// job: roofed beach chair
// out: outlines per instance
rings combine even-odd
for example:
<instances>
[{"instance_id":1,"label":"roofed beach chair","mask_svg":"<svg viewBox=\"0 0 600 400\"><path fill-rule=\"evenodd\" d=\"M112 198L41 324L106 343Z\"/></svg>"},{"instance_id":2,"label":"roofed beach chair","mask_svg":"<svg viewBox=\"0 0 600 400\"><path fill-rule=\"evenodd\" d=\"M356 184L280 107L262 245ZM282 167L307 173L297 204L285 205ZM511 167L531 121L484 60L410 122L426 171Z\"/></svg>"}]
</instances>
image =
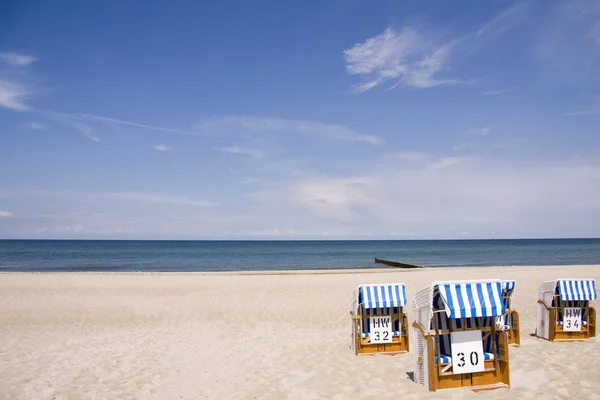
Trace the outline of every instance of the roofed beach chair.
<instances>
[{"instance_id":1,"label":"roofed beach chair","mask_svg":"<svg viewBox=\"0 0 600 400\"><path fill-rule=\"evenodd\" d=\"M413 301L413 321L412 343L414 358L414 381L431 391L449 388L469 387L474 390L505 388L510 387L508 333L496 325L497 319L505 314L506 309L502 296L502 282L498 280L434 282L431 286L417 292Z\"/></svg>"},{"instance_id":2,"label":"roofed beach chair","mask_svg":"<svg viewBox=\"0 0 600 400\"><path fill-rule=\"evenodd\" d=\"M406 289L404 284L380 284L376 285L361 285L354 291L351 308L352 342L351 346L356 354L372 354L376 353L395 354L409 351L408 321L404 311L406 304Z\"/></svg>"},{"instance_id":3,"label":"roofed beach chair","mask_svg":"<svg viewBox=\"0 0 600 400\"><path fill-rule=\"evenodd\" d=\"M597 298L595 279L559 279L554 281L545 282L541 284L538 293L538 321L535 336L552 341L578 341L596 336L596 310L589 304Z\"/></svg>"},{"instance_id":4,"label":"roofed beach chair","mask_svg":"<svg viewBox=\"0 0 600 400\"><path fill-rule=\"evenodd\" d=\"M500 316L497 324L508 333L509 344L513 344L520 347L520 331L519 316L517 311L513 309L513 297L516 285L516 281L509 280L507 281L502 281L502 298L506 309L504 314L501 318Z\"/></svg>"}]
</instances>

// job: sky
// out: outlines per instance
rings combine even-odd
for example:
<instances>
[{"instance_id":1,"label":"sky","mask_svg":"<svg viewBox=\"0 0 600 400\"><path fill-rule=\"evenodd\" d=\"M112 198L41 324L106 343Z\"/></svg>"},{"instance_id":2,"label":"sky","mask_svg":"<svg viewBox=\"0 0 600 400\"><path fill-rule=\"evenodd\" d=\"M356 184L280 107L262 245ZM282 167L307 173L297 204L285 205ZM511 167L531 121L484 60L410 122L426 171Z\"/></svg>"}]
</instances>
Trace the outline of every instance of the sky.
<instances>
[{"instance_id":1,"label":"sky","mask_svg":"<svg viewBox=\"0 0 600 400\"><path fill-rule=\"evenodd\" d=\"M101 239L439 239L600 237L600 0L451 1L429 0L386 1L343 0L288 2L276 1L60 2L8 0L0 3L0 238Z\"/></svg>"}]
</instances>

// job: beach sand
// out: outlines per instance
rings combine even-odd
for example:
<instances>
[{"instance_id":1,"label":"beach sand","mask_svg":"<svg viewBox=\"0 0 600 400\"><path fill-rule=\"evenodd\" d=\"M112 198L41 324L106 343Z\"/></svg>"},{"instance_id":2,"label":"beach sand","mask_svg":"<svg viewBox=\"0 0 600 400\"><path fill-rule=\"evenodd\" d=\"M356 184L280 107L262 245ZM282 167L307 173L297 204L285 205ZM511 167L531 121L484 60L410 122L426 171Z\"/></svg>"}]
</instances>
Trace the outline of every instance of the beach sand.
<instances>
[{"instance_id":1,"label":"beach sand","mask_svg":"<svg viewBox=\"0 0 600 400\"><path fill-rule=\"evenodd\" d=\"M143 273L122 274L104 273L0 274L0 399L394 399L451 399L557 398L600 399L600 347L598 338L572 343L552 343L532 337L537 315L537 290L540 282L560 278L600 278L600 266L461 268L330 273L269 274ZM517 279L514 307L519 311L522 329L522 346L510 348L512 388L476 393L462 388L431 393L407 378L413 370L413 353L391 356L355 356L350 348L350 321L348 312L352 291L361 283L406 282L410 315L413 293L436 280L480 278Z\"/></svg>"}]
</instances>

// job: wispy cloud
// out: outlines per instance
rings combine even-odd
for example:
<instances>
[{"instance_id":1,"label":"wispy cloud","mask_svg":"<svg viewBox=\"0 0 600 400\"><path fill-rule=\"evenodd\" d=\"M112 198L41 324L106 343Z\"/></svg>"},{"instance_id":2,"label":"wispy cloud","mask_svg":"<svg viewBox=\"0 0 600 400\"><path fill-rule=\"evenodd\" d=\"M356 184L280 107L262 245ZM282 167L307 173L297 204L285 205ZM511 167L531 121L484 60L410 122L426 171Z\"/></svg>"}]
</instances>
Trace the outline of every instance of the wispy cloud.
<instances>
[{"instance_id":1,"label":"wispy cloud","mask_svg":"<svg viewBox=\"0 0 600 400\"><path fill-rule=\"evenodd\" d=\"M364 92L385 83L391 83L390 89L399 86L419 88L429 88L441 85L454 84L471 84L475 80L451 78L440 76L444 71L448 70L453 57L479 37L502 34L522 20L533 0L517 2L486 23L474 33L458 34L453 37L440 39L435 32L409 25L396 29L390 26L382 33L356 44L343 52L348 74L360 76L363 82L354 86L355 92Z\"/></svg>"},{"instance_id":2,"label":"wispy cloud","mask_svg":"<svg viewBox=\"0 0 600 400\"><path fill-rule=\"evenodd\" d=\"M48 125L43 124L38 122L32 121L30 122L25 123L19 126L22 127L20 128L31 130L44 130L49 128Z\"/></svg>"},{"instance_id":3,"label":"wispy cloud","mask_svg":"<svg viewBox=\"0 0 600 400\"><path fill-rule=\"evenodd\" d=\"M492 127L488 126L487 127L477 128L472 128L467 130L466 133L469 135L478 135L483 136L488 135L491 131Z\"/></svg>"},{"instance_id":4,"label":"wispy cloud","mask_svg":"<svg viewBox=\"0 0 600 400\"><path fill-rule=\"evenodd\" d=\"M509 88L498 89L485 91L481 94L484 96L492 96L505 94L513 91L517 89L514 87L507 87Z\"/></svg>"},{"instance_id":5,"label":"wispy cloud","mask_svg":"<svg viewBox=\"0 0 600 400\"><path fill-rule=\"evenodd\" d=\"M15 53L9 52L0 52L0 61L5 63L11 66L18 67L28 66L30 64L38 60L33 56Z\"/></svg>"},{"instance_id":6,"label":"wispy cloud","mask_svg":"<svg viewBox=\"0 0 600 400\"><path fill-rule=\"evenodd\" d=\"M100 138L94 133L94 129L89 125L80 119L75 117L71 114L67 113L61 113L49 111L42 111L36 110L37 113L53 120L59 122L68 126L72 128L80 133L86 138L95 142L100 142Z\"/></svg>"},{"instance_id":7,"label":"wispy cloud","mask_svg":"<svg viewBox=\"0 0 600 400\"><path fill-rule=\"evenodd\" d=\"M254 117L226 116L207 119L200 122L195 127L198 131L211 133L222 136L236 136L242 133L250 133L255 134L263 132L274 132L284 134L305 134L319 136L334 139L363 142L371 144L378 144L383 143L383 139L378 136L358 132L350 128L340 125L311 121L307 121L278 118Z\"/></svg>"},{"instance_id":8,"label":"wispy cloud","mask_svg":"<svg viewBox=\"0 0 600 400\"><path fill-rule=\"evenodd\" d=\"M238 145L234 145L234 146L225 147L217 149L220 151L229 153L233 154L248 155L258 159L262 158L265 154L259 150L251 148L236 146Z\"/></svg>"},{"instance_id":9,"label":"wispy cloud","mask_svg":"<svg viewBox=\"0 0 600 400\"><path fill-rule=\"evenodd\" d=\"M253 177L249 177L241 174L235 170L231 168L230 167L229 171L236 176L242 179L242 183L246 184L250 184L258 181L258 178Z\"/></svg>"},{"instance_id":10,"label":"wispy cloud","mask_svg":"<svg viewBox=\"0 0 600 400\"><path fill-rule=\"evenodd\" d=\"M25 102L33 93L26 87L19 83L0 79L0 107L4 107L10 109L18 111L28 111L30 108Z\"/></svg>"},{"instance_id":11,"label":"wispy cloud","mask_svg":"<svg viewBox=\"0 0 600 400\"><path fill-rule=\"evenodd\" d=\"M153 145L153 150L154 149L158 151L171 151L173 150L171 147L164 144L158 144L154 146Z\"/></svg>"},{"instance_id":12,"label":"wispy cloud","mask_svg":"<svg viewBox=\"0 0 600 400\"><path fill-rule=\"evenodd\" d=\"M76 114L69 114L73 118L91 121L96 121L105 123L110 124L116 124L139 128L170 133L174 133L187 135L191 135L198 136L196 135L207 136L215 136L214 134L199 132L184 130L175 128L171 128L160 126L145 124L119 119L108 117L82 113Z\"/></svg>"},{"instance_id":13,"label":"wispy cloud","mask_svg":"<svg viewBox=\"0 0 600 400\"><path fill-rule=\"evenodd\" d=\"M431 155L429 154L417 152L399 152L401 153L396 153L392 156L395 158L404 161L415 162L419 162L427 160L431 158Z\"/></svg>"},{"instance_id":14,"label":"wispy cloud","mask_svg":"<svg viewBox=\"0 0 600 400\"><path fill-rule=\"evenodd\" d=\"M101 196L109 197L115 199L128 200L140 202L161 203L186 206L209 207L214 207L219 205L219 203L209 201L193 199L186 196L182 196L150 193L130 192L117 192L113 193L98 194Z\"/></svg>"},{"instance_id":15,"label":"wispy cloud","mask_svg":"<svg viewBox=\"0 0 600 400\"><path fill-rule=\"evenodd\" d=\"M158 203L187 206L208 207L212 207L219 206L219 203L203 200L196 199L188 196L159 193L132 191L102 192L88 192L72 190L55 190L33 189L26 189L24 190L13 190L4 194L9 197L14 197L26 195L58 197L68 199L69 201L86 200L94 200L99 198L137 202Z\"/></svg>"},{"instance_id":16,"label":"wispy cloud","mask_svg":"<svg viewBox=\"0 0 600 400\"><path fill-rule=\"evenodd\" d=\"M0 210L0 219L7 218L15 217L14 216L14 214L10 212L6 211Z\"/></svg>"},{"instance_id":17,"label":"wispy cloud","mask_svg":"<svg viewBox=\"0 0 600 400\"><path fill-rule=\"evenodd\" d=\"M446 157L429 164L429 168L446 168L457 165L461 162L461 158L457 157Z\"/></svg>"},{"instance_id":18,"label":"wispy cloud","mask_svg":"<svg viewBox=\"0 0 600 400\"><path fill-rule=\"evenodd\" d=\"M523 18L525 17L527 9L533 4L535 0L519 0L492 19L488 21L477 31L476 36L478 37L484 35L496 35L504 33L517 23Z\"/></svg>"},{"instance_id":19,"label":"wispy cloud","mask_svg":"<svg viewBox=\"0 0 600 400\"><path fill-rule=\"evenodd\" d=\"M445 84L461 83L458 79L439 78L438 74L443 71L459 40L444 42L440 43L428 37L413 27L404 27L399 32L389 26L384 32L352 47L344 51L344 56L348 73L362 77L364 82L353 87L358 92L363 92L371 89L381 84L391 82L393 87L400 85L421 88L427 88Z\"/></svg>"},{"instance_id":20,"label":"wispy cloud","mask_svg":"<svg viewBox=\"0 0 600 400\"><path fill-rule=\"evenodd\" d=\"M596 96L590 106L582 108L578 110L572 111L564 114L562 115L569 116L583 116L593 114L600 114L600 96Z\"/></svg>"},{"instance_id":21,"label":"wispy cloud","mask_svg":"<svg viewBox=\"0 0 600 400\"><path fill-rule=\"evenodd\" d=\"M460 143L453 146L452 148L454 151L458 151L463 150L469 148L475 147L475 145L471 143L467 142L462 142L464 143Z\"/></svg>"}]
</instances>

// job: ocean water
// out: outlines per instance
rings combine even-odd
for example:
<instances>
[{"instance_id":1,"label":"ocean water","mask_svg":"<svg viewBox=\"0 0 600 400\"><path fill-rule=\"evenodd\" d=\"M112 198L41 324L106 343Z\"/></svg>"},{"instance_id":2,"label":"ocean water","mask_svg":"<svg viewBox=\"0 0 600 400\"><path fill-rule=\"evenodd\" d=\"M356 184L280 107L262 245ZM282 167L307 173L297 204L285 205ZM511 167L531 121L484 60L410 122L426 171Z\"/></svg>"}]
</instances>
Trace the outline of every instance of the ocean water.
<instances>
[{"instance_id":1,"label":"ocean water","mask_svg":"<svg viewBox=\"0 0 600 400\"><path fill-rule=\"evenodd\" d=\"M422 265L428 267L467 266L552 265L600 264L600 239L530 239L526 240L439 240L417 241L89 241L67 240L0 240L0 271L245 271L256 270L337 269L378 268L384 265L374 263L374 257Z\"/></svg>"}]
</instances>

